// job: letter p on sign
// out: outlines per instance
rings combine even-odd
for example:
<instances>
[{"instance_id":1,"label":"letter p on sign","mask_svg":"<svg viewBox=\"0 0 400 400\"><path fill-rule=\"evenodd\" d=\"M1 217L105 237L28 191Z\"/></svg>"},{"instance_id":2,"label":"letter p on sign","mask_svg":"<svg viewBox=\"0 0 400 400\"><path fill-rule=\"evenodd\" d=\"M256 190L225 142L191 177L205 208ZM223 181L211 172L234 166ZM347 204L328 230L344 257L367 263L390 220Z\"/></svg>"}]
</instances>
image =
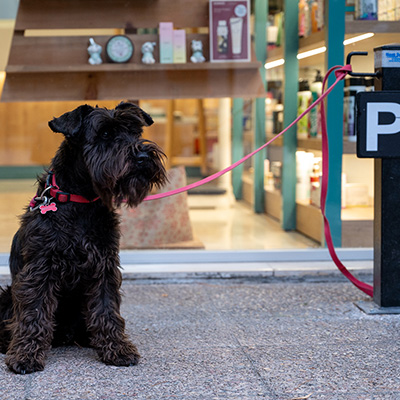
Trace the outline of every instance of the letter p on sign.
<instances>
[{"instance_id":1,"label":"letter p on sign","mask_svg":"<svg viewBox=\"0 0 400 400\"><path fill-rule=\"evenodd\" d=\"M357 153L358 157L366 157L379 158L396 157L400 158L400 92L362 92L357 95Z\"/></svg>"}]
</instances>

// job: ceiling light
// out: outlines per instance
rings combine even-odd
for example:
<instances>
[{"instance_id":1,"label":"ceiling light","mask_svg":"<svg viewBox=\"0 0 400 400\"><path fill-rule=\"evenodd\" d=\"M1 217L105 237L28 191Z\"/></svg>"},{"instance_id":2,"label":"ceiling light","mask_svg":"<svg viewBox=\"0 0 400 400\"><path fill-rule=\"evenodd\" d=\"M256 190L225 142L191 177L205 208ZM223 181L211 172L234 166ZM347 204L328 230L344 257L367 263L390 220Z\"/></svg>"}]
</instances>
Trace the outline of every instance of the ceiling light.
<instances>
[{"instance_id":1,"label":"ceiling light","mask_svg":"<svg viewBox=\"0 0 400 400\"><path fill-rule=\"evenodd\" d=\"M286 61L282 58L274 61L268 62L265 65L265 69L269 69L277 67L283 65L285 62Z\"/></svg>"},{"instance_id":2,"label":"ceiling light","mask_svg":"<svg viewBox=\"0 0 400 400\"><path fill-rule=\"evenodd\" d=\"M312 50L303 52L298 54L297 57L298 60L313 56L318 54L323 53L326 51L326 47L324 46Z\"/></svg>"},{"instance_id":3,"label":"ceiling light","mask_svg":"<svg viewBox=\"0 0 400 400\"><path fill-rule=\"evenodd\" d=\"M326 52L326 47L324 46L308 51L302 52L297 55L297 59L302 59ZM357 36L344 40L343 44L348 45L363 40L370 38L374 36L374 33L368 33ZM274 68L282 65L285 63L285 59L280 59L270 62L265 63L265 68L268 69Z\"/></svg>"},{"instance_id":4,"label":"ceiling light","mask_svg":"<svg viewBox=\"0 0 400 400\"><path fill-rule=\"evenodd\" d=\"M370 38L374 36L374 33L367 33L344 40L343 44L346 45L353 43Z\"/></svg>"}]
</instances>

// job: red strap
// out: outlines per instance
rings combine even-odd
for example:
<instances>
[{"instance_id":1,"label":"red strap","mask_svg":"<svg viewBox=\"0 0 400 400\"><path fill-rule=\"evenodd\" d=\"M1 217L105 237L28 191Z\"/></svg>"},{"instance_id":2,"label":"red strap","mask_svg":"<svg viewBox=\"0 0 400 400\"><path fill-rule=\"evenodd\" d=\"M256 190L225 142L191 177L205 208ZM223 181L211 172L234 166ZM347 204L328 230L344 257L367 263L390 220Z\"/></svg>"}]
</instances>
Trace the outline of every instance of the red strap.
<instances>
[{"instance_id":1,"label":"red strap","mask_svg":"<svg viewBox=\"0 0 400 400\"><path fill-rule=\"evenodd\" d=\"M97 201L100 198L98 197L92 200L89 200L84 197L80 195L71 194L66 192L61 191L57 184L56 185L55 175L56 174L52 173L52 183L51 187L49 191L50 192L50 196L54 198L58 201L62 203L68 202L85 203L89 203Z\"/></svg>"}]
</instances>

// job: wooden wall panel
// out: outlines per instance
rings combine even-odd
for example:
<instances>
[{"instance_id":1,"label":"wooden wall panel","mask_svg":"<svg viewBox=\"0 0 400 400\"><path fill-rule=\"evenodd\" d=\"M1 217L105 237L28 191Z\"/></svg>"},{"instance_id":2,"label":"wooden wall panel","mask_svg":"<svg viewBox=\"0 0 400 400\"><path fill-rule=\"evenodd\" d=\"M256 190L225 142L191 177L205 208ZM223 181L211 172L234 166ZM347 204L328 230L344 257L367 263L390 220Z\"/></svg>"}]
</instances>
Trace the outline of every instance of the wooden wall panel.
<instances>
[{"instance_id":1,"label":"wooden wall panel","mask_svg":"<svg viewBox=\"0 0 400 400\"><path fill-rule=\"evenodd\" d=\"M156 28L160 22L166 22L173 21L176 28L195 27L208 27L208 0L100 0L21 0L15 30L34 29L53 29L116 28ZM121 10L123 10L123 16L121 19Z\"/></svg>"},{"instance_id":2,"label":"wooden wall panel","mask_svg":"<svg viewBox=\"0 0 400 400\"><path fill-rule=\"evenodd\" d=\"M0 165L47 165L50 161L58 147L62 139L62 134L52 132L48 126L49 120L75 108L82 104L82 102L25 102L21 103L0 103ZM114 101L92 103L92 105L98 104L102 106L113 108L118 103Z\"/></svg>"},{"instance_id":3,"label":"wooden wall panel","mask_svg":"<svg viewBox=\"0 0 400 400\"><path fill-rule=\"evenodd\" d=\"M82 104L82 102L67 102L34 102L0 103L0 166L17 166L46 165L50 162L63 138L62 134L52 132L48 125L49 120L75 108ZM178 122L175 127L174 134L177 137L173 140L176 145L174 152L178 154L189 146L194 148L194 135L195 123L183 124ZM156 120L155 124L144 129L143 136L154 141L163 148L165 144L166 120ZM176 110L195 117L197 111L195 100L176 101ZM165 111L167 106L167 100L158 100L141 103L140 105L143 109L149 111L152 106ZM93 106L97 105L101 107L114 108L120 101L101 101L99 102L86 102Z\"/></svg>"}]
</instances>

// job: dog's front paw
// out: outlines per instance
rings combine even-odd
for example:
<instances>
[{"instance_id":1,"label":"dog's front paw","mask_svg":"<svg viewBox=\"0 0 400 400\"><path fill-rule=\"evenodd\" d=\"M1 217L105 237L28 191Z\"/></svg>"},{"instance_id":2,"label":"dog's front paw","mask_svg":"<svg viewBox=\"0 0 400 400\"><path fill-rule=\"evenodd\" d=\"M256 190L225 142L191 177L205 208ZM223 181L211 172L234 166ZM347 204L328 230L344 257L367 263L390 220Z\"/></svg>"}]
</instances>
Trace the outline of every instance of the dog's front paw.
<instances>
[{"instance_id":1,"label":"dog's front paw","mask_svg":"<svg viewBox=\"0 0 400 400\"><path fill-rule=\"evenodd\" d=\"M101 359L105 364L119 366L130 366L137 365L139 361L140 357L137 349L134 345L130 344L122 348L117 351L113 351L109 350L103 353L99 354Z\"/></svg>"},{"instance_id":2,"label":"dog's front paw","mask_svg":"<svg viewBox=\"0 0 400 400\"><path fill-rule=\"evenodd\" d=\"M11 354L6 356L5 362L9 369L14 372L18 374L27 374L44 370L44 363L34 358L29 358L19 359L14 355Z\"/></svg>"}]
</instances>

